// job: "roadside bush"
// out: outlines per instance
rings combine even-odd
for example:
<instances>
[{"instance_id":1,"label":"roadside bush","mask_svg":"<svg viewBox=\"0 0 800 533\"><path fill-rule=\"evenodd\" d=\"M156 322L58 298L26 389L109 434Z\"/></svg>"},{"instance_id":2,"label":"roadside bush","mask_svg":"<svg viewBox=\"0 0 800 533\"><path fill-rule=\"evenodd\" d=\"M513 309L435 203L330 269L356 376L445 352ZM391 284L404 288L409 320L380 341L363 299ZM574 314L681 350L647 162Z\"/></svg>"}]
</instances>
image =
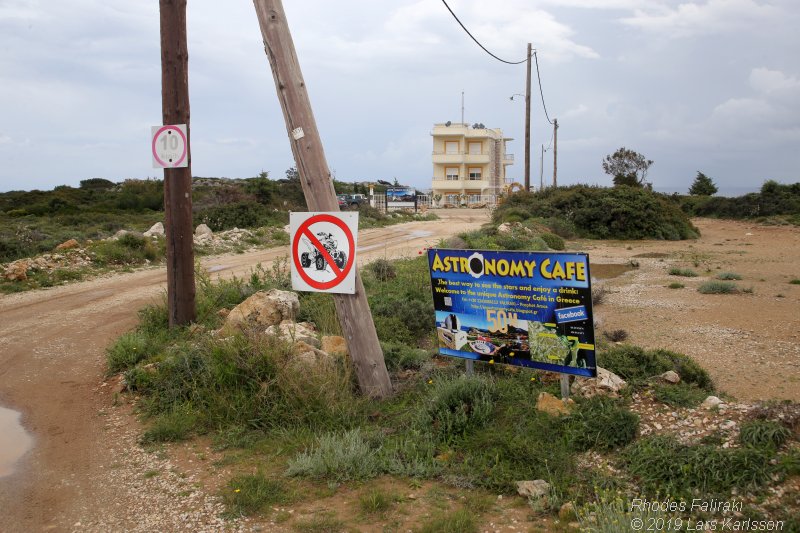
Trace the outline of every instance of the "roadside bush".
<instances>
[{"instance_id":1,"label":"roadside bush","mask_svg":"<svg viewBox=\"0 0 800 533\"><path fill-rule=\"evenodd\" d=\"M708 445L689 446L679 443L674 436L657 435L646 437L637 441L623 451L621 458L629 473L639 479L644 489L653 493L668 494L675 496L684 495L695 489L701 494L715 494L727 492L735 487L740 490L762 484L769 480L774 469L770 462L775 453L752 448L724 449Z\"/></svg>"},{"instance_id":2,"label":"roadside bush","mask_svg":"<svg viewBox=\"0 0 800 533\"><path fill-rule=\"evenodd\" d=\"M619 345L597 354L597 364L617 374L627 381L632 385L640 385L645 383L648 379L670 370L676 371L685 383L694 384L707 391L713 391L712 381L708 373L693 360L685 355L661 349L651 350L646 350L640 347L628 345Z\"/></svg>"},{"instance_id":3,"label":"roadside bush","mask_svg":"<svg viewBox=\"0 0 800 533\"><path fill-rule=\"evenodd\" d=\"M166 252L164 239L155 240L131 234L127 234L116 240L106 240L95 243L89 246L89 250L94 253L94 262L101 265L136 265L163 258Z\"/></svg>"},{"instance_id":4,"label":"roadside bush","mask_svg":"<svg viewBox=\"0 0 800 533\"><path fill-rule=\"evenodd\" d=\"M193 225L196 226L202 223L206 224L214 231L219 231L231 229L235 227L242 228L251 228L267 226L283 226L288 223L288 212L271 209L254 201L241 201L234 203L206 208L193 213Z\"/></svg>"},{"instance_id":5,"label":"roadside bush","mask_svg":"<svg viewBox=\"0 0 800 533\"><path fill-rule=\"evenodd\" d=\"M392 263L386 259L380 258L375 260L367 266L368 270L380 281L387 281L396 277L396 271Z\"/></svg>"},{"instance_id":6,"label":"roadside bush","mask_svg":"<svg viewBox=\"0 0 800 533\"><path fill-rule=\"evenodd\" d=\"M154 418L150 426L144 433L141 439L143 443L175 442L187 439L192 432L197 422L198 415L190 406L186 405L178 406L171 410L158 415Z\"/></svg>"},{"instance_id":7,"label":"roadside bush","mask_svg":"<svg viewBox=\"0 0 800 533\"><path fill-rule=\"evenodd\" d=\"M567 423L569 428L568 434L573 446L579 450L595 449L606 451L627 445L635 439L638 428L639 416L626 408L617 401L602 397L594 397L580 402L576 410L569 416Z\"/></svg>"},{"instance_id":8,"label":"roadside bush","mask_svg":"<svg viewBox=\"0 0 800 533\"><path fill-rule=\"evenodd\" d=\"M341 433L324 433L317 437L316 442L311 448L297 455L289 461L285 472L287 476L297 476L318 479L328 479L340 482L350 480L362 480L376 477L383 472L380 456L380 445L366 438L359 428Z\"/></svg>"},{"instance_id":9,"label":"roadside bush","mask_svg":"<svg viewBox=\"0 0 800 533\"><path fill-rule=\"evenodd\" d=\"M716 279L721 280L741 280L742 276L736 273L730 272L722 272L717 274Z\"/></svg>"},{"instance_id":10,"label":"roadside bush","mask_svg":"<svg viewBox=\"0 0 800 533\"><path fill-rule=\"evenodd\" d=\"M565 250L565 244L564 239L555 234L551 233L543 233L538 236L547 244L550 249L555 250Z\"/></svg>"},{"instance_id":11,"label":"roadside bush","mask_svg":"<svg viewBox=\"0 0 800 533\"><path fill-rule=\"evenodd\" d=\"M723 281L709 281L702 284L698 288L698 292L705 294L734 294L739 292L739 291L736 285L732 283Z\"/></svg>"},{"instance_id":12,"label":"roadside bush","mask_svg":"<svg viewBox=\"0 0 800 533\"><path fill-rule=\"evenodd\" d=\"M466 509L460 509L454 512L441 512L426 521L417 531L417 533L476 533L480 530L476 518L470 510Z\"/></svg>"},{"instance_id":13,"label":"roadside bush","mask_svg":"<svg viewBox=\"0 0 800 533\"><path fill-rule=\"evenodd\" d=\"M685 287L685 285L681 283L675 282L671 283L667 286L670 289L681 289Z\"/></svg>"},{"instance_id":14,"label":"roadside bush","mask_svg":"<svg viewBox=\"0 0 800 533\"><path fill-rule=\"evenodd\" d=\"M240 474L230 479L226 488L222 493L222 498L226 508L226 514L231 517L251 516L260 513L268 513L274 505L288 503L291 499L289 492L282 481L270 479L259 472L254 474Z\"/></svg>"},{"instance_id":15,"label":"roadside bush","mask_svg":"<svg viewBox=\"0 0 800 533\"><path fill-rule=\"evenodd\" d=\"M381 345L387 367L391 371L414 369L419 369L427 362L431 361L431 354L427 351L423 349L413 348L405 344L386 342L382 342Z\"/></svg>"},{"instance_id":16,"label":"roadside bush","mask_svg":"<svg viewBox=\"0 0 800 533\"><path fill-rule=\"evenodd\" d=\"M607 188L576 185L568 187L549 188L535 193L522 192L511 195L495 211L492 219L496 222L503 221L507 212L516 213L520 218L524 212L530 216L563 219L574 226L577 234L582 237L605 239L643 239L647 238L673 240L696 238L698 233L678 205L666 196L638 187L619 187ZM554 233L562 233L551 225Z\"/></svg>"},{"instance_id":17,"label":"roadside bush","mask_svg":"<svg viewBox=\"0 0 800 533\"><path fill-rule=\"evenodd\" d=\"M739 442L744 446L749 446L762 449L770 449L777 448L784 444L791 436L791 431L779 423L771 420L750 420L742 423L740 427Z\"/></svg>"},{"instance_id":18,"label":"roadside bush","mask_svg":"<svg viewBox=\"0 0 800 533\"><path fill-rule=\"evenodd\" d=\"M384 297L382 298L373 298L370 302L370 307L375 318L379 317L390 319L391 325L400 324L407 329L411 336L412 341L432 332L434 326L433 321L434 312L432 302L426 302L415 299L399 299ZM390 332L384 331L384 335Z\"/></svg>"},{"instance_id":19,"label":"roadside bush","mask_svg":"<svg viewBox=\"0 0 800 533\"><path fill-rule=\"evenodd\" d=\"M418 420L418 427L425 428L430 431L441 441L450 442L465 435L468 430L483 427L489 420L494 404L493 398L494 390L494 384L486 378L475 376L460 376L451 379L444 378L435 380L425 402L424 408Z\"/></svg>"},{"instance_id":20,"label":"roadside bush","mask_svg":"<svg viewBox=\"0 0 800 533\"><path fill-rule=\"evenodd\" d=\"M699 275L694 270L686 268L672 267L668 270L669 275L687 277L696 277Z\"/></svg>"},{"instance_id":21,"label":"roadside bush","mask_svg":"<svg viewBox=\"0 0 800 533\"><path fill-rule=\"evenodd\" d=\"M708 392L703 390L692 384L682 382L677 384L661 384L656 386L654 390L654 395L655 399L665 404L675 407L696 407L708 396Z\"/></svg>"}]
</instances>

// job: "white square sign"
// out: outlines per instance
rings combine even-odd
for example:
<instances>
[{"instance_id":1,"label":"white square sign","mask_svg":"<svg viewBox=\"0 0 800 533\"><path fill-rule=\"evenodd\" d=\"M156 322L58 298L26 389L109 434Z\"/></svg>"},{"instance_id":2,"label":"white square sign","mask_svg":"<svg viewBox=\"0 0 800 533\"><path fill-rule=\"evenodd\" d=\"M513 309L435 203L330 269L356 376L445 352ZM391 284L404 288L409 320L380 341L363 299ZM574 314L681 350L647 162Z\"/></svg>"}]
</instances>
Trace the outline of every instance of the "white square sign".
<instances>
[{"instance_id":1,"label":"white square sign","mask_svg":"<svg viewBox=\"0 0 800 533\"><path fill-rule=\"evenodd\" d=\"M336 212L292 213L290 215L291 269L292 288L299 291L322 292L349 294L355 294L356 255L358 228L358 212Z\"/></svg>"}]
</instances>

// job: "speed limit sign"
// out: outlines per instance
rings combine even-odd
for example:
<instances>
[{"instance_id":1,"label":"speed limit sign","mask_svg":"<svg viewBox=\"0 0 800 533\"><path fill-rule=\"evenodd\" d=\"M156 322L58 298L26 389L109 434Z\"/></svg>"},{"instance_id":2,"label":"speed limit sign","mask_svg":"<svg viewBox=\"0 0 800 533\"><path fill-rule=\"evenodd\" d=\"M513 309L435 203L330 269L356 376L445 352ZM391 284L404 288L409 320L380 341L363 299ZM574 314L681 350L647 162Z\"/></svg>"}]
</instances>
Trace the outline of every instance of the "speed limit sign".
<instances>
[{"instance_id":1,"label":"speed limit sign","mask_svg":"<svg viewBox=\"0 0 800 533\"><path fill-rule=\"evenodd\" d=\"M174 125L154 126L151 128L152 134L152 143L151 143L153 163L153 168L169 168L188 167L188 151L187 128L185 124Z\"/></svg>"}]
</instances>

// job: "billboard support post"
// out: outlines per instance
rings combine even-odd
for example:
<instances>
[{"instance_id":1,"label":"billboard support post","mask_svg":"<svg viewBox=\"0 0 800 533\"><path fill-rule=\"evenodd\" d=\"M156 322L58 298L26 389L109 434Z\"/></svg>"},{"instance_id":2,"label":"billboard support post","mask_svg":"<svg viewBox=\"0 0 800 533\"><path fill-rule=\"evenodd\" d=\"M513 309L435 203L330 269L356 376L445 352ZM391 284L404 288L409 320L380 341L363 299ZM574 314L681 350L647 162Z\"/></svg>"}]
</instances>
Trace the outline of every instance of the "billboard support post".
<instances>
[{"instance_id":1,"label":"billboard support post","mask_svg":"<svg viewBox=\"0 0 800 533\"><path fill-rule=\"evenodd\" d=\"M562 399L565 403L569 399L570 387L569 380L569 376L565 374L561 374L560 378L561 394Z\"/></svg>"}]
</instances>

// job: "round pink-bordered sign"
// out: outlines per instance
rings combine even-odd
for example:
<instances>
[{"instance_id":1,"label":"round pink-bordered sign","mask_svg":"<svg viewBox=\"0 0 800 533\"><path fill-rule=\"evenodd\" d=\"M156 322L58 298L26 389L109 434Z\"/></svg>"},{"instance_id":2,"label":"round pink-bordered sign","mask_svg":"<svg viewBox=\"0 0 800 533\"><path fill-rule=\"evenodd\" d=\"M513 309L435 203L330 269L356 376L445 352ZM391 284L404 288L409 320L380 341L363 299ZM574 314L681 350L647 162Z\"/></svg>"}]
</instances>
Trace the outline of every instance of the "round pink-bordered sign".
<instances>
[{"instance_id":1,"label":"round pink-bordered sign","mask_svg":"<svg viewBox=\"0 0 800 533\"><path fill-rule=\"evenodd\" d=\"M174 125L165 125L159 129L153 137L152 144L152 154L156 161L163 167L178 167L186 157L188 152L188 143L186 137L181 129ZM156 144L159 137L163 132L170 129L175 130L180 136L183 142L183 151L180 157L173 163L169 163L164 161L157 155Z\"/></svg>"}]
</instances>

